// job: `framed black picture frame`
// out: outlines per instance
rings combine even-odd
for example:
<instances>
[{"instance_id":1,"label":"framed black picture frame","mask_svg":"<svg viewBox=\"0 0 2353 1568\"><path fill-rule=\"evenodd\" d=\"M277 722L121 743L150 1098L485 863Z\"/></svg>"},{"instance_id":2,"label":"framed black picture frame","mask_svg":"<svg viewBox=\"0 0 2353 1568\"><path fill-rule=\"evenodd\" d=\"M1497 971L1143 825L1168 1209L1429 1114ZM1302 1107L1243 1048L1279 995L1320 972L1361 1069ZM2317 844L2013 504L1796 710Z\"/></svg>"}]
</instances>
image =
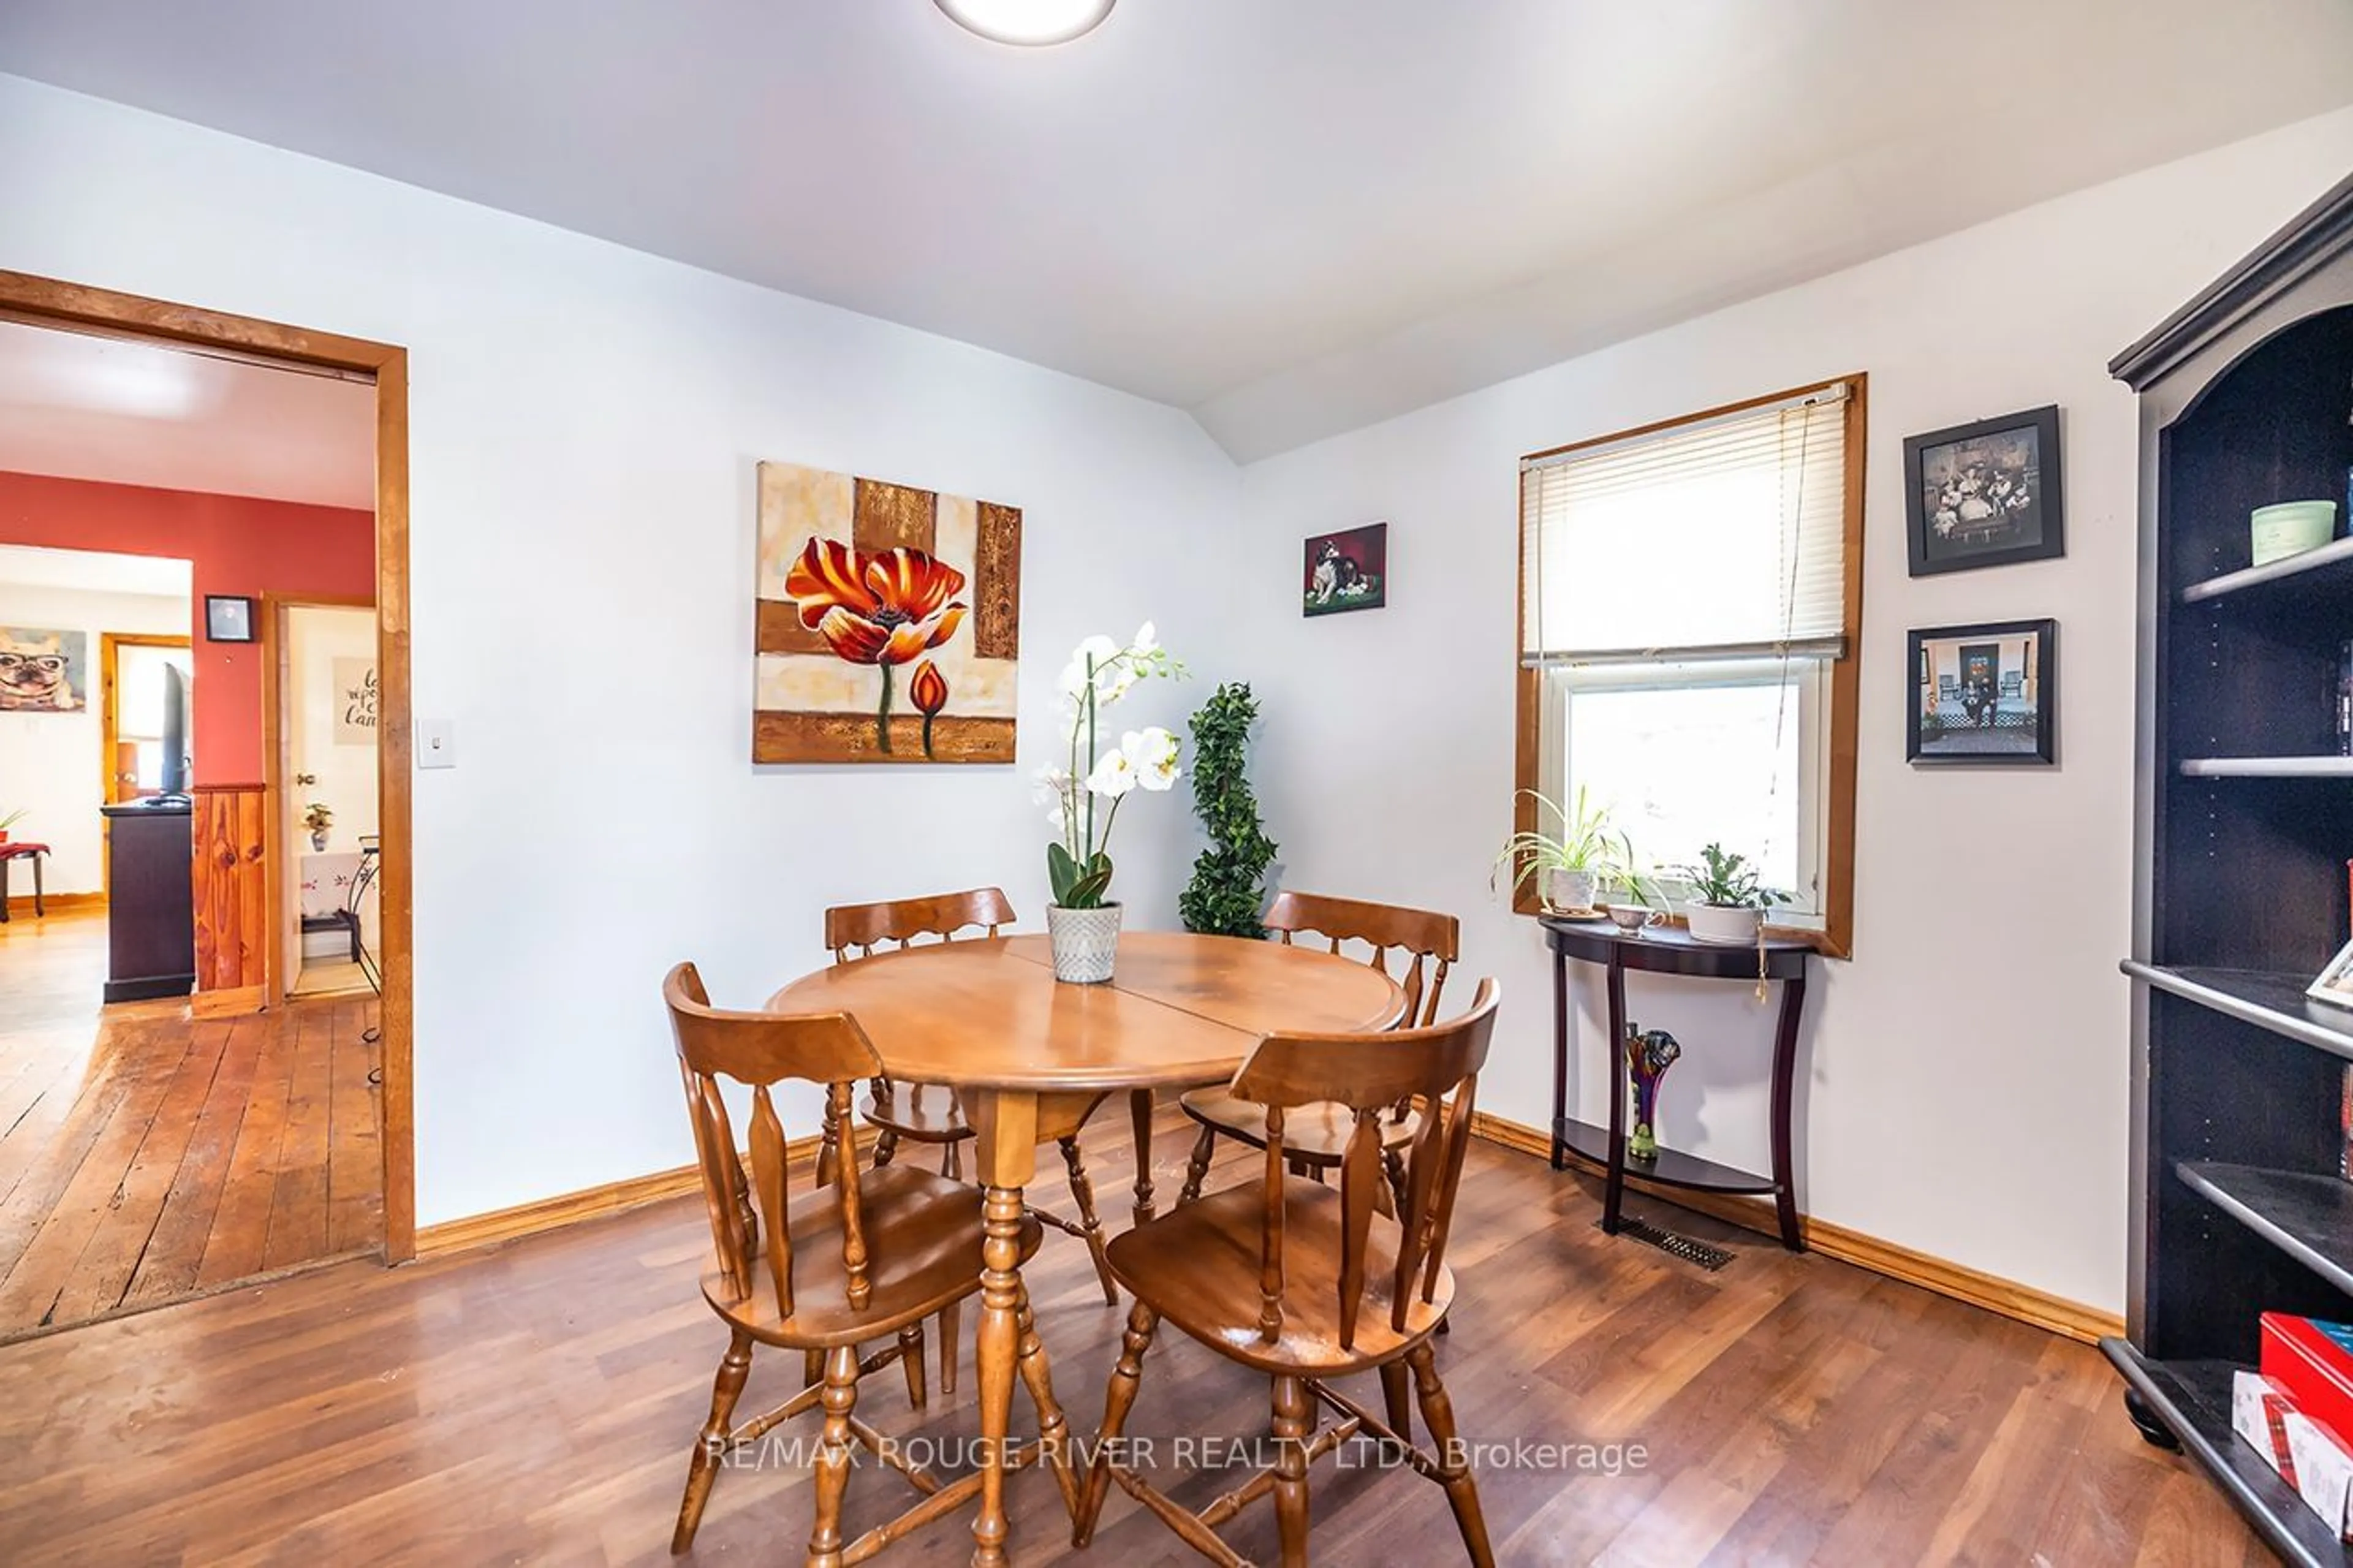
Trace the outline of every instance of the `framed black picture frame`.
<instances>
[{"instance_id":1,"label":"framed black picture frame","mask_svg":"<svg viewBox=\"0 0 2353 1568\"><path fill-rule=\"evenodd\" d=\"M1915 765L2053 765L2056 759L2057 714L2060 689L2056 620L2047 618L1916 629L1908 632L1907 760Z\"/></svg>"},{"instance_id":2,"label":"framed black picture frame","mask_svg":"<svg viewBox=\"0 0 2353 1568\"><path fill-rule=\"evenodd\" d=\"M206 639L216 643L252 643L258 640L255 611L256 600L249 596L206 595L205 598Z\"/></svg>"},{"instance_id":3,"label":"framed black picture frame","mask_svg":"<svg viewBox=\"0 0 2353 1568\"><path fill-rule=\"evenodd\" d=\"M1385 606L1388 573L1387 552L1388 524L1385 521L1310 536L1305 542L1302 585L1303 616L1310 617Z\"/></svg>"},{"instance_id":4,"label":"framed black picture frame","mask_svg":"<svg viewBox=\"0 0 2353 1568\"><path fill-rule=\"evenodd\" d=\"M1904 450L1909 574L1914 577L2063 557L2064 515L2059 408L2055 405L1905 438Z\"/></svg>"}]
</instances>

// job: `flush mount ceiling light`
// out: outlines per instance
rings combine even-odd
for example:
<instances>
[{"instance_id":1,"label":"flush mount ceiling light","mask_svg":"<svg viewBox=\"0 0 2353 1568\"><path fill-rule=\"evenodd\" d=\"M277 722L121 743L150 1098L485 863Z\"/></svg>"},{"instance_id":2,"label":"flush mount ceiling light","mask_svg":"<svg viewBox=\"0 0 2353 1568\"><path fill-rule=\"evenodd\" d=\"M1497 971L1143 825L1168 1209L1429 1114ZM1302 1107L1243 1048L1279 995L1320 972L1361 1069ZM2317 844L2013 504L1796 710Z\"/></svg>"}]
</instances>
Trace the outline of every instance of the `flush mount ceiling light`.
<instances>
[{"instance_id":1,"label":"flush mount ceiling light","mask_svg":"<svg viewBox=\"0 0 2353 1568\"><path fill-rule=\"evenodd\" d=\"M1098 26L1112 10L1115 0L934 0L941 11L971 32L996 42L1019 46L1048 46L1073 40Z\"/></svg>"}]
</instances>

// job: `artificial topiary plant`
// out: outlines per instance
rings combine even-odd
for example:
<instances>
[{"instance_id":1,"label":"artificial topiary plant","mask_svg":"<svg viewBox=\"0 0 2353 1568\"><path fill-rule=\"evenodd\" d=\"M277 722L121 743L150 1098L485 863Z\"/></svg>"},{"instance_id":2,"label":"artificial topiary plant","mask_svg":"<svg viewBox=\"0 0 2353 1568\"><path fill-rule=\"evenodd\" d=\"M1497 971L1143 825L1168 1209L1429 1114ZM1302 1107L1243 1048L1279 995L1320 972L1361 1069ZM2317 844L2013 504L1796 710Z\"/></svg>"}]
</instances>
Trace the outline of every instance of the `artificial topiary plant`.
<instances>
[{"instance_id":1,"label":"artificial topiary plant","mask_svg":"<svg viewBox=\"0 0 2353 1568\"><path fill-rule=\"evenodd\" d=\"M1197 858L1191 881L1179 896L1179 910L1187 929L1198 933L1261 938L1265 875L1278 847L1265 836L1246 769L1249 735L1260 711L1248 683L1226 683L1190 718L1190 731L1195 742L1193 781L1195 812L1212 841Z\"/></svg>"}]
</instances>

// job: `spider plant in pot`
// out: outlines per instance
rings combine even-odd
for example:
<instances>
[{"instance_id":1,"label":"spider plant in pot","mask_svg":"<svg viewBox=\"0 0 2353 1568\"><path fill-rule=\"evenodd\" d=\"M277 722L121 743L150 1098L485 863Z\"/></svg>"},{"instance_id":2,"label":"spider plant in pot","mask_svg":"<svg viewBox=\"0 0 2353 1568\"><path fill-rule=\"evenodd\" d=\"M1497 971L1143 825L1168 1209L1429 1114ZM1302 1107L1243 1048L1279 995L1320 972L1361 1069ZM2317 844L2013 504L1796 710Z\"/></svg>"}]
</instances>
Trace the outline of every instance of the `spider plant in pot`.
<instances>
[{"instance_id":1,"label":"spider plant in pot","mask_svg":"<svg viewBox=\"0 0 2353 1568\"><path fill-rule=\"evenodd\" d=\"M1741 853L1725 851L1720 844L1711 843L1703 849L1700 865L1679 868L1678 874L1689 883L1692 892L1683 908L1690 933L1696 942L1744 946L1758 940L1767 906L1785 896L1763 885L1759 872Z\"/></svg>"},{"instance_id":2,"label":"spider plant in pot","mask_svg":"<svg viewBox=\"0 0 2353 1568\"><path fill-rule=\"evenodd\" d=\"M1056 836L1046 847L1051 897L1047 918L1056 977L1072 984L1101 984L1113 977L1122 905L1107 899L1114 869L1108 849L1119 810L1134 789L1166 793L1178 779L1179 740L1158 725L1124 732L1116 745L1102 747L1102 710L1116 703L1142 679L1182 674L1182 666L1159 647L1149 621L1124 647L1099 635L1082 642L1061 676L1062 714L1068 723L1067 763L1042 770L1038 791Z\"/></svg>"},{"instance_id":3,"label":"spider plant in pot","mask_svg":"<svg viewBox=\"0 0 2353 1568\"><path fill-rule=\"evenodd\" d=\"M28 807L0 812L0 845L8 842L10 830L14 825L22 820L28 815Z\"/></svg>"},{"instance_id":4,"label":"spider plant in pot","mask_svg":"<svg viewBox=\"0 0 2353 1568\"><path fill-rule=\"evenodd\" d=\"M1593 910L1603 885L1632 875L1633 853L1626 834L1612 828L1609 809L1591 806L1586 789L1579 787L1569 812L1538 791L1523 789L1519 794L1535 802L1539 825L1548 816L1560 826L1557 835L1533 828L1513 834L1499 853L1491 872L1491 888L1507 868L1512 872L1511 889L1514 899L1533 882L1547 912Z\"/></svg>"}]
</instances>

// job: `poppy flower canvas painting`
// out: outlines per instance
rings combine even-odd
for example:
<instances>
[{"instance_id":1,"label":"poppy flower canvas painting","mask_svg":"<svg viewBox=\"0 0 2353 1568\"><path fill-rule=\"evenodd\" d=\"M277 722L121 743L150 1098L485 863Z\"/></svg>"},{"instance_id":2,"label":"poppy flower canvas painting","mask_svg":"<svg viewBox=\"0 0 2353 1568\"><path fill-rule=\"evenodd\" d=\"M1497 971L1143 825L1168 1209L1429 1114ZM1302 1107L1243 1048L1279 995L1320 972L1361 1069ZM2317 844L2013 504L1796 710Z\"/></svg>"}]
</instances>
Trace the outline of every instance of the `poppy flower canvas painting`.
<instances>
[{"instance_id":1,"label":"poppy flower canvas painting","mask_svg":"<svg viewBox=\"0 0 2353 1568\"><path fill-rule=\"evenodd\" d=\"M1012 763L1015 754L1020 512L1018 508L791 464L760 464L754 760L757 763Z\"/></svg>"}]
</instances>

